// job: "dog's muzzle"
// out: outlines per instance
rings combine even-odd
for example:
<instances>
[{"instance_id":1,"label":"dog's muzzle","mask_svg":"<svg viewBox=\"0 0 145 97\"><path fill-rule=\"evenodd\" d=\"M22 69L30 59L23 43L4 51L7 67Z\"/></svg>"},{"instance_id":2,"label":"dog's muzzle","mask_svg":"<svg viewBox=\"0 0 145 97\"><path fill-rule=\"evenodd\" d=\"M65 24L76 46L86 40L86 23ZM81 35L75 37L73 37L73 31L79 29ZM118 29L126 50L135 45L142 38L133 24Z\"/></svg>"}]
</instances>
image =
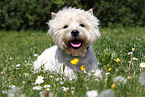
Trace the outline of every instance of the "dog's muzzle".
<instances>
[{"instance_id":1,"label":"dog's muzzle","mask_svg":"<svg viewBox=\"0 0 145 97\"><path fill-rule=\"evenodd\" d=\"M74 30L71 32L72 38L73 36L73 40L70 41L69 44L73 49L78 49L82 46L82 42L83 41L79 40L78 36L79 38L79 31L78 30Z\"/></svg>"}]
</instances>

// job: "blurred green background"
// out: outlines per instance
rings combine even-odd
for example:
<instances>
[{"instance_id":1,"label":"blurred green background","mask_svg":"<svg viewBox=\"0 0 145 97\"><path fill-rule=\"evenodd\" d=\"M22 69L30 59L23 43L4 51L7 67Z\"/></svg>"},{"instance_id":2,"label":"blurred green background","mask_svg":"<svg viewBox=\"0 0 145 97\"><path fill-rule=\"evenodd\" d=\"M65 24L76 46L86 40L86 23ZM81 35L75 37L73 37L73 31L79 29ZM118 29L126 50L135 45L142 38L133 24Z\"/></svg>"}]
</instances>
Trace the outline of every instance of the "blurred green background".
<instances>
[{"instance_id":1,"label":"blurred green background","mask_svg":"<svg viewBox=\"0 0 145 97\"><path fill-rule=\"evenodd\" d=\"M0 0L0 29L3 30L12 30L31 29L40 29L47 30L48 28L47 24L46 23L50 18L51 20L51 12L56 12L64 7L70 7L70 6L83 9L88 10L92 7L94 11L94 15L100 20L100 26L103 27L116 27L121 26L125 27L132 26L130 27L139 26L145 26L145 0Z\"/></svg>"}]
</instances>

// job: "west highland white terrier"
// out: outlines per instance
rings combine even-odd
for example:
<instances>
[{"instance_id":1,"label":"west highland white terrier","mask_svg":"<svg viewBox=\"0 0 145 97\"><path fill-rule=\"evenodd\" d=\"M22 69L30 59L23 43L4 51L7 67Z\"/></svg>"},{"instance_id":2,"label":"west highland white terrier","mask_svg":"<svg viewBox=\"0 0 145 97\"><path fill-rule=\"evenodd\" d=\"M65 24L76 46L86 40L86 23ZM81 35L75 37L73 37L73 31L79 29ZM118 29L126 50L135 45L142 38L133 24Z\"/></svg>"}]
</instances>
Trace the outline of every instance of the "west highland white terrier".
<instances>
[{"instance_id":1,"label":"west highland white terrier","mask_svg":"<svg viewBox=\"0 0 145 97\"><path fill-rule=\"evenodd\" d=\"M44 71L50 70L48 71L55 71L58 73L63 73L67 76L71 78L75 78L77 77L77 73L76 72L84 71L89 73L94 72L97 76L101 73L97 65L97 61L93 48L91 44L96 41L96 39L100 37L100 33L98 27L99 23L97 22L99 21L93 14L93 12L91 8L89 11L85 11L81 9L71 8L72 7L66 8L66 7L56 13L52 13L52 20L49 21L48 24L50 28L48 32L48 33L52 38L56 45L45 50L38 58L34 63L34 71L38 73L41 69L42 67Z\"/></svg>"}]
</instances>

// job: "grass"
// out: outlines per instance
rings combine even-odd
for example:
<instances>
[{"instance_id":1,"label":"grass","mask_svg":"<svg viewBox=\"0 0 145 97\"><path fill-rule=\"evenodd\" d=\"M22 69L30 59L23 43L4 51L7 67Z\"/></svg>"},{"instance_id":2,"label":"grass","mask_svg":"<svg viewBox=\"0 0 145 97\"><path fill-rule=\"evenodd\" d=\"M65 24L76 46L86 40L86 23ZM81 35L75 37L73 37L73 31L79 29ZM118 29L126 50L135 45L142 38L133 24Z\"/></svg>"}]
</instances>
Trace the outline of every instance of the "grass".
<instances>
[{"instance_id":1,"label":"grass","mask_svg":"<svg viewBox=\"0 0 145 97\"><path fill-rule=\"evenodd\" d=\"M86 97L86 91L97 90L99 94L104 90L109 89L113 91L117 97L145 97L145 86L142 86L138 81L140 73L145 71L145 68L141 68L138 64L145 62L145 28L137 27L132 28L118 28L114 29L104 28L100 29L101 34L101 38L97 40L97 42L93 44L94 50L98 60L100 69L103 71L102 78L97 78L93 76L87 76L86 74L80 73L79 77L75 82L74 80L70 81L62 75L55 73L46 72L42 72L39 74L35 74L33 71L33 62L38 58L34 54L40 55L45 49L53 45L54 45L50 37L46 35L46 32L29 30L30 31L19 31L21 32L13 31L0 31L0 73L0 83L1 88L0 97L6 97L9 93L13 94L14 93L16 97L23 94L27 97L39 97L39 95L51 93L59 97ZM35 85L35 81L41 74L44 78L44 82L39 85L43 87L46 84L50 85L48 92L45 88L38 90L33 90L33 87L38 85ZM117 83L119 84L113 82L113 78L118 76L122 76L127 80L125 84ZM129 52L132 52L132 48L136 48L131 55L128 55ZM117 62L113 60L118 58L121 61ZM139 60L132 60L133 57L137 58ZM63 87L70 88L65 91ZM11 85L17 86L12 89ZM109 74L106 77L106 73L111 73ZM17 67L18 63L21 65ZM18 91L14 91L14 89L17 90Z\"/></svg>"}]
</instances>

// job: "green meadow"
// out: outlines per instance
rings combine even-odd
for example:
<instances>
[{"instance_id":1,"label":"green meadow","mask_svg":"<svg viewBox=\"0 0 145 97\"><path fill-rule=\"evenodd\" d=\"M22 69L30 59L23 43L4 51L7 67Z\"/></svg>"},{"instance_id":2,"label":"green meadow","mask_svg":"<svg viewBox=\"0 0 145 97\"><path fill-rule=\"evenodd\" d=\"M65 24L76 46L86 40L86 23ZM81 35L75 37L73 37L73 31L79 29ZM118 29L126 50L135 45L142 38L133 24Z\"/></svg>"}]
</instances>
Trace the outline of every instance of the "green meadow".
<instances>
[{"instance_id":1,"label":"green meadow","mask_svg":"<svg viewBox=\"0 0 145 97\"><path fill-rule=\"evenodd\" d=\"M0 97L59 97L87 97L87 92L93 90L97 91L98 95L97 97L145 97L145 84L142 84L142 82L145 83L145 75L141 76L139 75L143 72L145 72L145 68L140 67L140 63L145 63L145 28L139 27L131 27L127 28L120 27L116 28L100 28L101 37L93 44L94 50L97 57L99 67L102 72L102 77L97 77L92 75L88 75L84 73L79 73L78 79L74 80L70 80L63 75L53 72L46 72L34 73L33 68L33 63L42 52L46 49L54 45L55 45L52 40L50 36L47 35L47 32L43 31L27 30L28 31L21 30L23 31L0 31L0 92ZM109 90L113 92L109 92L114 96L101 96L102 91ZM123 82L120 80L115 83L114 78L122 75L125 81ZM38 76L44 78L40 79L43 81L39 85L35 83ZM140 83L139 77L142 79Z\"/></svg>"}]
</instances>

